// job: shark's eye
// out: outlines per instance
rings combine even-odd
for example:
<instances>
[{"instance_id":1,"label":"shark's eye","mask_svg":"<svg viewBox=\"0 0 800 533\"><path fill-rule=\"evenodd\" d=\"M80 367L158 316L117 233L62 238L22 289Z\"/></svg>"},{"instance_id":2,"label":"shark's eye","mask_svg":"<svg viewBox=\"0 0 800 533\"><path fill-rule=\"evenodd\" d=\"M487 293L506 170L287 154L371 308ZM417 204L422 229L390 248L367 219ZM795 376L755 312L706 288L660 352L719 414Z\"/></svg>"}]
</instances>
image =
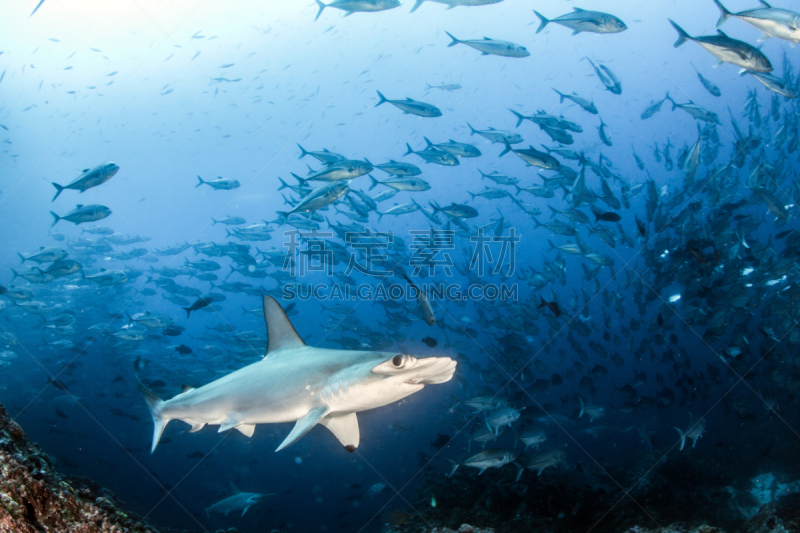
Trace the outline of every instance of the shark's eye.
<instances>
[{"instance_id":1,"label":"shark's eye","mask_svg":"<svg viewBox=\"0 0 800 533\"><path fill-rule=\"evenodd\" d=\"M392 363L395 367L400 368L404 365L405 361L404 357L401 355L397 355L392 359Z\"/></svg>"}]
</instances>

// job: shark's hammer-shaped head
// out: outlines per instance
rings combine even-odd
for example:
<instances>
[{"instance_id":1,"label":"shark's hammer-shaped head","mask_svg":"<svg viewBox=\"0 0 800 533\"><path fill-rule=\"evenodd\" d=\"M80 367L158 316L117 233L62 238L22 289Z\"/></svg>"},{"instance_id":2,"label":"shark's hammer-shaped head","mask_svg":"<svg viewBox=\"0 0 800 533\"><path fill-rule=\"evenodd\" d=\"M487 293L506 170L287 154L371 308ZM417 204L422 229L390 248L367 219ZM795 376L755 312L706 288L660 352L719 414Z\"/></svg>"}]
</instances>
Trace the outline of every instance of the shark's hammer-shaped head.
<instances>
[{"instance_id":1,"label":"shark's hammer-shaped head","mask_svg":"<svg viewBox=\"0 0 800 533\"><path fill-rule=\"evenodd\" d=\"M426 384L436 384L443 383L451 379L457 363L448 357L431 357L419 359L411 355L398 354L371 369L371 373L384 376L384 384L389 387L398 387L409 391L408 394L418 391Z\"/></svg>"},{"instance_id":2,"label":"shark's hammer-shaped head","mask_svg":"<svg viewBox=\"0 0 800 533\"><path fill-rule=\"evenodd\" d=\"M443 383L451 379L456 367L456 362L448 357L429 357L420 359L408 354L376 353L364 352L364 361L358 364L349 366L331 376L322 396L333 411L362 411L384 406L400 400L423 389L424 385Z\"/></svg>"}]
</instances>

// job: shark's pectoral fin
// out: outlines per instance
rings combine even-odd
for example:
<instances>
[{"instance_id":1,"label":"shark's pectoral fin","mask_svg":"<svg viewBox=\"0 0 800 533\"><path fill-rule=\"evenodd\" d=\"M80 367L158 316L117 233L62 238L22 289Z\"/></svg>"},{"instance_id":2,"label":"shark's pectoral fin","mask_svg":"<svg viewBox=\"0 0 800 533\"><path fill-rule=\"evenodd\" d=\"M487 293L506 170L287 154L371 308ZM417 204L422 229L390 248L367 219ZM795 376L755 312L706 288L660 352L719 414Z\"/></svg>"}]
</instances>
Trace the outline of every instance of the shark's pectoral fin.
<instances>
[{"instance_id":1,"label":"shark's pectoral fin","mask_svg":"<svg viewBox=\"0 0 800 533\"><path fill-rule=\"evenodd\" d=\"M295 427L276 450L276 452L285 448L297 441L311 429L315 425L330 412L330 408L327 406L319 406L312 409L305 415L297 420Z\"/></svg>"},{"instance_id":2,"label":"shark's pectoral fin","mask_svg":"<svg viewBox=\"0 0 800 533\"><path fill-rule=\"evenodd\" d=\"M355 412L342 415L330 415L320 421L321 424L327 427L345 448L347 451L352 453L358 447L360 440L360 434L357 417Z\"/></svg>"},{"instance_id":3,"label":"shark's pectoral fin","mask_svg":"<svg viewBox=\"0 0 800 533\"><path fill-rule=\"evenodd\" d=\"M255 424L240 424L234 428L239 431L244 435L251 438L254 433L255 428Z\"/></svg>"}]
</instances>

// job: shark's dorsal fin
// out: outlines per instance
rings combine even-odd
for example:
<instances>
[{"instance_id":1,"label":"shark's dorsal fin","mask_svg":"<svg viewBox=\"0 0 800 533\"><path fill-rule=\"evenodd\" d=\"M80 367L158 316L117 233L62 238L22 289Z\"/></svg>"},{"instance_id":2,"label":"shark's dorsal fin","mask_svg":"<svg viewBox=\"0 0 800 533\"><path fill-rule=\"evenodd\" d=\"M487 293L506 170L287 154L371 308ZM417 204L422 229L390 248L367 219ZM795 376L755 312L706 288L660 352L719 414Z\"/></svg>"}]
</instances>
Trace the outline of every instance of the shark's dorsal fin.
<instances>
[{"instance_id":1,"label":"shark's dorsal fin","mask_svg":"<svg viewBox=\"0 0 800 533\"><path fill-rule=\"evenodd\" d=\"M229 481L230 486L232 490L233 494L238 494L242 492L235 484L233 481Z\"/></svg>"},{"instance_id":2,"label":"shark's dorsal fin","mask_svg":"<svg viewBox=\"0 0 800 533\"><path fill-rule=\"evenodd\" d=\"M267 355L274 351L285 349L301 348L306 345L299 336L291 322L278 302L271 296L265 295L263 298L263 308L268 337L268 342Z\"/></svg>"},{"instance_id":3,"label":"shark's dorsal fin","mask_svg":"<svg viewBox=\"0 0 800 533\"><path fill-rule=\"evenodd\" d=\"M276 450L277 452L287 447L295 442L308 432L315 425L330 412L330 408L324 405L313 408L305 415L297 420L296 424L290 433Z\"/></svg>"},{"instance_id":4,"label":"shark's dorsal fin","mask_svg":"<svg viewBox=\"0 0 800 533\"><path fill-rule=\"evenodd\" d=\"M352 453L358 447L360 440L360 432L357 417L355 412L347 414L335 416L331 415L321 420L320 423L328 428L340 442L344 446L347 451Z\"/></svg>"}]
</instances>

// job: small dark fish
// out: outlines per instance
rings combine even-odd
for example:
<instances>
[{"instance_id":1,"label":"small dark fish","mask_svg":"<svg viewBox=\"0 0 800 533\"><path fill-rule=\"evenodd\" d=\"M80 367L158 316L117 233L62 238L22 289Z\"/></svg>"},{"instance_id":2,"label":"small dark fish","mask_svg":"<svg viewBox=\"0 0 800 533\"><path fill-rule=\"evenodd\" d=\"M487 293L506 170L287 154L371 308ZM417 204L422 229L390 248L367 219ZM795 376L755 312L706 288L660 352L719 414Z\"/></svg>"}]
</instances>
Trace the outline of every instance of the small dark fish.
<instances>
[{"instance_id":1,"label":"small dark fish","mask_svg":"<svg viewBox=\"0 0 800 533\"><path fill-rule=\"evenodd\" d=\"M657 317L657 322L659 326L662 326L664 322L663 316L660 312Z\"/></svg>"},{"instance_id":2,"label":"small dark fish","mask_svg":"<svg viewBox=\"0 0 800 533\"><path fill-rule=\"evenodd\" d=\"M422 339L421 339L423 343L432 348L437 346L438 342L433 338L429 336Z\"/></svg>"},{"instance_id":3,"label":"small dark fish","mask_svg":"<svg viewBox=\"0 0 800 533\"><path fill-rule=\"evenodd\" d=\"M635 219L637 227L637 229L641 237L646 237L647 235L647 231L646 226L636 215Z\"/></svg>"},{"instance_id":4,"label":"small dark fish","mask_svg":"<svg viewBox=\"0 0 800 533\"><path fill-rule=\"evenodd\" d=\"M111 411L112 416L119 416L117 417L127 418L134 421L140 421L142 420L138 417L130 414L122 410L114 408L112 408Z\"/></svg>"},{"instance_id":5,"label":"small dark fish","mask_svg":"<svg viewBox=\"0 0 800 533\"><path fill-rule=\"evenodd\" d=\"M166 387L166 383L162 380L156 380L154 381L149 383L150 388L161 388Z\"/></svg>"},{"instance_id":6,"label":"small dark fish","mask_svg":"<svg viewBox=\"0 0 800 533\"><path fill-rule=\"evenodd\" d=\"M190 459L195 459L205 457L203 456L207 455L202 452L196 451L198 452L194 452L191 454L187 454L187 458Z\"/></svg>"},{"instance_id":7,"label":"small dark fish","mask_svg":"<svg viewBox=\"0 0 800 533\"><path fill-rule=\"evenodd\" d=\"M171 326L164 329L163 334L169 336L178 336L182 334L185 329L184 327L180 326Z\"/></svg>"},{"instance_id":8,"label":"small dark fish","mask_svg":"<svg viewBox=\"0 0 800 533\"><path fill-rule=\"evenodd\" d=\"M619 392L627 400L632 400L637 394L636 390L629 383L621 387L617 387L614 383L615 392Z\"/></svg>"},{"instance_id":9,"label":"small dark fish","mask_svg":"<svg viewBox=\"0 0 800 533\"><path fill-rule=\"evenodd\" d=\"M206 298L201 298L194 302L191 307L187 307L183 308L187 313L187 318L189 318L191 311L194 311L200 309L209 305L214 302L213 298L205 297Z\"/></svg>"},{"instance_id":10,"label":"small dark fish","mask_svg":"<svg viewBox=\"0 0 800 533\"><path fill-rule=\"evenodd\" d=\"M537 308L548 307L552 311L556 318L560 317L561 312L559 307L556 302L548 302L542 297L542 303Z\"/></svg>"},{"instance_id":11,"label":"small dark fish","mask_svg":"<svg viewBox=\"0 0 800 533\"><path fill-rule=\"evenodd\" d=\"M192 349L184 345L180 345L174 349L180 354L187 355L192 353Z\"/></svg>"},{"instance_id":12,"label":"small dark fish","mask_svg":"<svg viewBox=\"0 0 800 533\"><path fill-rule=\"evenodd\" d=\"M611 222L618 222L621 220L621 216L616 213L612 212L603 212L597 211L593 209L592 211L596 218L596 222L600 220Z\"/></svg>"},{"instance_id":13,"label":"small dark fish","mask_svg":"<svg viewBox=\"0 0 800 533\"><path fill-rule=\"evenodd\" d=\"M433 442L429 443L438 450L440 450L448 444L451 440L449 436L442 434L438 434L436 439Z\"/></svg>"},{"instance_id":14,"label":"small dark fish","mask_svg":"<svg viewBox=\"0 0 800 533\"><path fill-rule=\"evenodd\" d=\"M56 407L55 412L60 418L64 419L68 419L68 417L64 412L57 408Z\"/></svg>"},{"instance_id":15,"label":"small dark fish","mask_svg":"<svg viewBox=\"0 0 800 533\"><path fill-rule=\"evenodd\" d=\"M8 289L3 286L0 286L0 295L4 294L8 292Z\"/></svg>"},{"instance_id":16,"label":"small dark fish","mask_svg":"<svg viewBox=\"0 0 800 533\"><path fill-rule=\"evenodd\" d=\"M61 390L67 391L68 389L67 385L62 382L58 380L48 380L48 384L51 384L57 388Z\"/></svg>"}]
</instances>

